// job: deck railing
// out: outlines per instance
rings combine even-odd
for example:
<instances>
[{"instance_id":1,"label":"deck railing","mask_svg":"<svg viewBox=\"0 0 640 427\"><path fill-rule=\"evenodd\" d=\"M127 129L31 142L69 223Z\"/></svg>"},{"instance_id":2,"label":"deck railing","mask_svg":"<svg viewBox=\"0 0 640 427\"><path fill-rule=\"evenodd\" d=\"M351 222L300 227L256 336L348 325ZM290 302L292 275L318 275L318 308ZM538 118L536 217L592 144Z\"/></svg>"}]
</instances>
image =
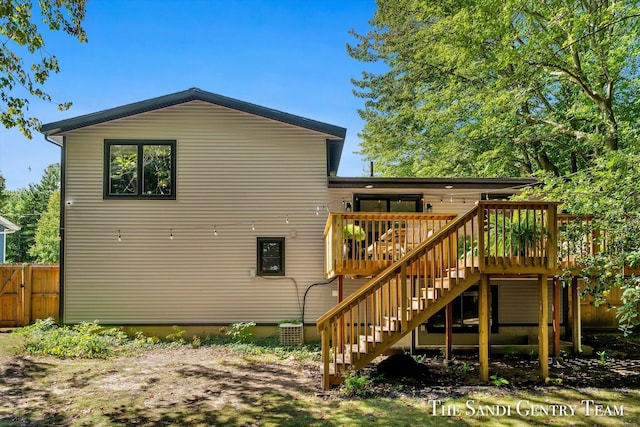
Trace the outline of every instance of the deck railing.
<instances>
[{"instance_id":1,"label":"deck railing","mask_svg":"<svg viewBox=\"0 0 640 427\"><path fill-rule=\"evenodd\" d=\"M324 234L325 244L325 273L327 277L332 277L338 274L370 275L377 274L434 234L441 228L457 216L454 214L410 213L355 213L345 212L343 213L330 213L327 222Z\"/></svg>"},{"instance_id":2,"label":"deck railing","mask_svg":"<svg viewBox=\"0 0 640 427\"><path fill-rule=\"evenodd\" d=\"M328 271L338 274L356 270L359 262L366 267L368 262L391 262L387 268L320 318L317 322L322 341L322 359L324 366L324 387L328 387L331 378L339 377L344 370L361 368L403 336L424 322L478 280L480 273L517 273L544 274L557 267L557 232L556 203L542 202L479 202L472 210L454 219L443 218L436 231L397 259L393 248L389 249L389 259L370 259L362 255L362 247L352 257L343 257L343 252L335 246L346 245L340 237L345 226L363 226L365 230L381 230L371 235L385 241L387 230L408 230L407 224L403 227L388 227L389 221L377 229L373 228L378 222L367 223L367 215L377 216L381 214L337 214L330 219L325 235L328 244L334 244L327 258L335 263L327 265ZM365 232L353 238L359 232L356 228L353 233L345 233L344 240L358 240L372 246L376 241ZM339 268L354 263L353 270Z\"/></svg>"},{"instance_id":3,"label":"deck railing","mask_svg":"<svg viewBox=\"0 0 640 427\"><path fill-rule=\"evenodd\" d=\"M455 218L455 214L391 213L330 213L324 233L325 245L325 273L328 278L337 275L373 275L379 273L436 233ZM497 202L481 201L476 204L481 214L475 230L482 230L483 239L478 239L479 233L456 243L456 250L464 250L466 255L480 257L481 267L489 273L502 273L507 267L515 273L538 273L554 267L559 253L563 253L558 246L558 228L555 223L561 224L556 212L557 202Z\"/></svg>"},{"instance_id":4,"label":"deck railing","mask_svg":"<svg viewBox=\"0 0 640 427\"><path fill-rule=\"evenodd\" d=\"M558 214L558 233L559 237L558 254L561 268L571 268L576 267L581 257L588 255L593 255L600 251L604 247L600 232L596 231L593 226L593 216L580 216L565 214Z\"/></svg>"},{"instance_id":5,"label":"deck railing","mask_svg":"<svg viewBox=\"0 0 640 427\"><path fill-rule=\"evenodd\" d=\"M330 378L350 368L358 369L424 320L419 315L427 309L436 310L439 296L452 289L478 266L478 258L470 253L474 236L478 236L477 207L465 214L454 221L447 220L447 224L442 226L433 234L415 247L398 261L389 260L394 263L318 320L318 325L322 339L322 357L325 368L325 388Z\"/></svg>"},{"instance_id":6,"label":"deck railing","mask_svg":"<svg viewBox=\"0 0 640 427\"><path fill-rule=\"evenodd\" d=\"M513 273L544 273L557 267L558 242L557 233L557 202L496 202L482 201L478 203L484 238L477 241L480 246L477 252L486 256L481 257L480 268L484 273L493 274L503 273L507 270Z\"/></svg>"}]
</instances>

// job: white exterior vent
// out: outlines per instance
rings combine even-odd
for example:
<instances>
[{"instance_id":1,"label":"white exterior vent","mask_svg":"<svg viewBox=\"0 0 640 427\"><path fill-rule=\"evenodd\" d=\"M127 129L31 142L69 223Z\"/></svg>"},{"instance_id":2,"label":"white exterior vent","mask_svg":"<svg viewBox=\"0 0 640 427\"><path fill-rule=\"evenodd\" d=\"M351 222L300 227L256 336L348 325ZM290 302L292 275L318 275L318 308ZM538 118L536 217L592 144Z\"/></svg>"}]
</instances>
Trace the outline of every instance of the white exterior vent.
<instances>
[{"instance_id":1,"label":"white exterior vent","mask_svg":"<svg viewBox=\"0 0 640 427\"><path fill-rule=\"evenodd\" d=\"M303 331L303 324L285 323L279 325L280 329L280 344L284 346L300 346L304 344Z\"/></svg>"}]
</instances>

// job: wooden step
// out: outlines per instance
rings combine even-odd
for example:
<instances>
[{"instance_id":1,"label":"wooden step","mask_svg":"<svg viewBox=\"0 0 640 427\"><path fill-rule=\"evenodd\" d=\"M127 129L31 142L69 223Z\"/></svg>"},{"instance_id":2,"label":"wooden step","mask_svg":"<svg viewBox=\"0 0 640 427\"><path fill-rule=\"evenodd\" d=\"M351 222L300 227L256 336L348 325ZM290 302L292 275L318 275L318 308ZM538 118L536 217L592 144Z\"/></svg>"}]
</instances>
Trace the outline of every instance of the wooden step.
<instances>
[{"instance_id":1,"label":"wooden step","mask_svg":"<svg viewBox=\"0 0 640 427\"><path fill-rule=\"evenodd\" d=\"M462 269L447 269L445 275L445 277L454 278L460 278L462 279L466 277L468 272L469 268L466 268Z\"/></svg>"},{"instance_id":2,"label":"wooden step","mask_svg":"<svg viewBox=\"0 0 640 427\"><path fill-rule=\"evenodd\" d=\"M382 340L383 334L391 335L392 333L396 331L395 327L391 328L383 326L370 325L372 332L376 342L381 342Z\"/></svg>"},{"instance_id":3,"label":"wooden step","mask_svg":"<svg viewBox=\"0 0 640 427\"><path fill-rule=\"evenodd\" d=\"M433 282L434 286L439 289L444 289L449 290L453 283L454 285L458 279L457 278L443 277L445 278L436 277Z\"/></svg>"},{"instance_id":4,"label":"wooden step","mask_svg":"<svg viewBox=\"0 0 640 427\"><path fill-rule=\"evenodd\" d=\"M336 354L335 359L336 357L335 363L336 363L340 365L350 365L351 363L351 352L346 351L348 352L344 353L340 353ZM334 363L331 363L331 365L334 365Z\"/></svg>"},{"instance_id":5,"label":"wooden step","mask_svg":"<svg viewBox=\"0 0 640 427\"><path fill-rule=\"evenodd\" d=\"M433 302L437 300L440 295L441 291L440 289L428 288L421 288L421 295L422 293L421 299L431 302Z\"/></svg>"},{"instance_id":6,"label":"wooden step","mask_svg":"<svg viewBox=\"0 0 640 427\"><path fill-rule=\"evenodd\" d=\"M412 297L409 304L408 308L415 311L424 310L425 306L425 302L426 298L422 297Z\"/></svg>"},{"instance_id":7,"label":"wooden step","mask_svg":"<svg viewBox=\"0 0 640 427\"><path fill-rule=\"evenodd\" d=\"M377 337L374 335L360 335L359 338L359 344L358 351L361 353L366 354L371 346L368 344L379 343L381 342L381 337Z\"/></svg>"},{"instance_id":8,"label":"wooden step","mask_svg":"<svg viewBox=\"0 0 640 427\"><path fill-rule=\"evenodd\" d=\"M383 327L388 329L390 331L399 331L400 329L400 317L398 316L384 316L385 323L384 323Z\"/></svg>"},{"instance_id":9,"label":"wooden step","mask_svg":"<svg viewBox=\"0 0 640 427\"><path fill-rule=\"evenodd\" d=\"M330 375L334 375L338 374L339 376L339 372L343 372L344 371L350 367L350 363L346 363L344 364L338 363L337 365L338 369L336 371L336 363L331 362L329 365L329 373Z\"/></svg>"}]
</instances>

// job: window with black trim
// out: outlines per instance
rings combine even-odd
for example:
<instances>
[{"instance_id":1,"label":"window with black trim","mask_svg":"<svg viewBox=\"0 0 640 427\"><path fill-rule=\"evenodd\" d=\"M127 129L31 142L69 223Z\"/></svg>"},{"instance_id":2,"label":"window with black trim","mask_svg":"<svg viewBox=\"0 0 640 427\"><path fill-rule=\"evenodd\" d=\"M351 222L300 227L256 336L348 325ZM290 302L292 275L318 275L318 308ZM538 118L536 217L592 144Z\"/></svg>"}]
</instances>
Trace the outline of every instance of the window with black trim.
<instances>
[{"instance_id":1,"label":"window with black trim","mask_svg":"<svg viewBox=\"0 0 640 427\"><path fill-rule=\"evenodd\" d=\"M478 323L479 319L478 306L478 286L473 286L452 301L452 327L455 332L478 332ZM497 286L491 286L490 308L491 332L498 333L498 291ZM443 308L429 319L427 323L427 331L435 333L441 332L445 332L445 326L446 318L445 309Z\"/></svg>"},{"instance_id":2,"label":"window with black trim","mask_svg":"<svg viewBox=\"0 0 640 427\"><path fill-rule=\"evenodd\" d=\"M257 237L257 265L258 275L263 276L285 276L285 241L284 237Z\"/></svg>"},{"instance_id":3,"label":"window with black trim","mask_svg":"<svg viewBox=\"0 0 640 427\"><path fill-rule=\"evenodd\" d=\"M104 191L104 198L125 198L175 199L175 182L176 144L175 140L105 140Z\"/></svg>"}]
</instances>

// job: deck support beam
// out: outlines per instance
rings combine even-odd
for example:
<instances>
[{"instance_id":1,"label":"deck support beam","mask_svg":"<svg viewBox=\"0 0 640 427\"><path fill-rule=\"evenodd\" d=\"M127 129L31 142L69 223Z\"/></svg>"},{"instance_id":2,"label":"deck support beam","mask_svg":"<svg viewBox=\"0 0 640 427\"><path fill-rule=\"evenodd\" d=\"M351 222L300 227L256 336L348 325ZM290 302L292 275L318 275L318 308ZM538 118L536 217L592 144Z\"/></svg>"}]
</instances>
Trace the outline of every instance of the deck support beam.
<instances>
[{"instance_id":1,"label":"deck support beam","mask_svg":"<svg viewBox=\"0 0 640 427\"><path fill-rule=\"evenodd\" d=\"M571 301L572 345L573 354L578 354L582 353L581 342L581 324L580 303L580 299L578 289L578 281L577 277L573 277L571 283Z\"/></svg>"},{"instance_id":2,"label":"deck support beam","mask_svg":"<svg viewBox=\"0 0 640 427\"><path fill-rule=\"evenodd\" d=\"M548 283L546 274L542 274L538 276L539 304L539 331L538 335L539 343L539 352L540 376L544 379L548 377L549 373L548 358L549 352L548 321Z\"/></svg>"},{"instance_id":3,"label":"deck support beam","mask_svg":"<svg viewBox=\"0 0 640 427\"><path fill-rule=\"evenodd\" d=\"M480 373L480 380L484 382L489 382L489 331L488 326L490 321L489 308L489 276L484 274L480 276L479 287L479 296L478 301L479 307L479 351Z\"/></svg>"},{"instance_id":4,"label":"deck support beam","mask_svg":"<svg viewBox=\"0 0 640 427\"><path fill-rule=\"evenodd\" d=\"M560 291L561 293L560 281L558 277L554 275L553 280L553 304L552 308L553 316L553 350L552 352L554 357L557 358L560 356L560 312L561 308L560 303Z\"/></svg>"},{"instance_id":5,"label":"deck support beam","mask_svg":"<svg viewBox=\"0 0 640 427\"><path fill-rule=\"evenodd\" d=\"M445 312L445 359L449 361L452 357L452 340L453 330L452 326L453 320L453 304L454 303L450 302L446 305Z\"/></svg>"}]
</instances>

